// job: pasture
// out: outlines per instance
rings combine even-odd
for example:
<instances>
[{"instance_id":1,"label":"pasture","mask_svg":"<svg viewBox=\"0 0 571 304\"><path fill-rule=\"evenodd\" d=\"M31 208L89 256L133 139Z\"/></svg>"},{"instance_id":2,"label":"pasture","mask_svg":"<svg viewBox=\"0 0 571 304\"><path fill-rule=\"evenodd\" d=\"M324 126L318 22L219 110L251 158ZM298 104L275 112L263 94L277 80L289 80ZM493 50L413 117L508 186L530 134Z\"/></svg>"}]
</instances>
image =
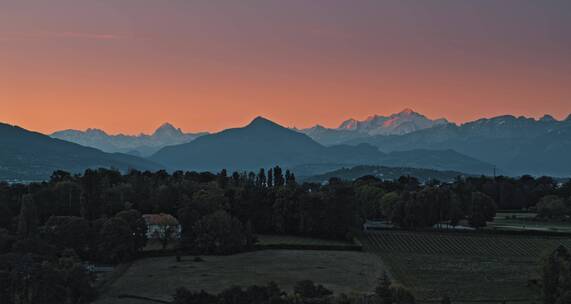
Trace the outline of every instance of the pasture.
<instances>
[{"instance_id":1,"label":"pasture","mask_svg":"<svg viewBox=\"0 0 571 304\"><path fill-rule=\"evenodd\" d=\"M280 250L262 250L228 256L204 256L202 261L195 261L194 256L184 256L179 263L174 257L147 258L136 261L126 273L114 283L95 303L100 304L127 304L142 303L138 300L120 298L121 295L130 295L168 301L172 300L172 296L178 287L184 287L194 290L203 290L214 293L233 286L265 285L270 281L276 282L282 289L291 292L295 283L302 280L311 280L328 288L337 293L368 293L374 290L378 278L382 275L383 267L379 258L373 254L349 251Z\"/></svg>"},{"instance_id":2,"label":"pasture","mask_svg":"<svg viewBox=\"0 0 571 304\"><path fill-rule=\"evenodd\" d=\"M536 218L537 213L528 213L506 212L498 212L493 222L488 222L489 229L520 231L530 230L565 233L571 233L571 223L569 222L554 220L545 220Z\"/></svg>"},{"instance_id":3,"label":"pasture","mask_svg":"<svg viewBox=\"0 0 571 304\"><path fill-rule=\"evenodd\" d=\"M362 239L365 250L379 255L392 275L393 279L411 289L421 303L436 301L446 294L456 303L469 303L473 301L504 300L517 300L530 299L519 303L533 303L540 296L539 289L530 281L539 278L539 262L542 254L560 244L571 245L571 239L524 236L513 236L480 234L421 232L389 231L366 233Z\"/></svg>"}]
</instances>

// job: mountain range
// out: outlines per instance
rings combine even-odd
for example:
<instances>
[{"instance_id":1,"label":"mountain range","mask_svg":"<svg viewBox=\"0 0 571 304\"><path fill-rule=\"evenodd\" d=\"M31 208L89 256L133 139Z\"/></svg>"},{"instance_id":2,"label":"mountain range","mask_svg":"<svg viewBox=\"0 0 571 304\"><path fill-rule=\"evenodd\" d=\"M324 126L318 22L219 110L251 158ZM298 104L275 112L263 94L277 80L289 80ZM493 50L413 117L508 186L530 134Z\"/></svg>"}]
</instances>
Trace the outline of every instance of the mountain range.
<instances>
[{"instance_id":1,"label":"mountain range","mask_svg":"<svg viewBox=\"0 0 571 304\"><path fill-rule=\"evenodd\" d=\"M309 177L343 168L363 165L430 169L460 172L467 174L541 175L560 177L571 177L571 162L568 155L571 150L571 114L566 120L558 120L548 115L538 119L508 115L481 119L458 125L443 119L431 120L423 115L408 109L389 116L375 116L363 121L347 120L339 128L331 129L319 126L303 130L285 128L263 117L258 117L244 127L228 129L214 134L198 133L186 133L166 123L150 135L110 135L101 130L91 129L84 131L67 130L54 133L51 137L6 124L0 124L0 179L40 179L48 177L54 169L80 172L86 168L113 167L123 170L131 168L143 170L166 169L177 170L216 171L223 169L231 171L255 170L279 165L294 172L299 176Z\"/></svg>"},{"instance_id":2,"label":"mountain range","mask_svg":"<svg viewBox=\"0 0 571 304\"><path fill-rule=\"evenodd\" d=\"M96 149L57 139L38 133L29 131L16 126L0 123L0 180L43 180L49 177L55 170L63 170L74 173L79 173L88 168L115 168L125 171L131 168L146 170L160 170L162 166L145 159L129 155L116 153L106 153Z\"/></svg>"},{"instance_id":3,"label":"mountain range","mask_svg":"<svg viewBox=\"0 0 571 304\"><path fill-rule=\"evenodd\" d=\"M96 148L105 152L114 153L125 153L133 155L147 157L153 154L162 148L166 146L181 144L189 142L199 137L208 133L204 132L200 133L184 133L180 128L176 128L168 122L161 126L151 135L142 134L138 135L108 135L105 131L98 129L88 129L84 131L74 130L65 130L56 132L50 135L51 137L76 143L85 146Z\"/></svg>"},{"instance_id":4,"label":"mountain range","mask_svg":"<svg viewBox=\"0 0 571 304\"><path fill-rule=\"evenodd\" d=\"M369 144L324 146L315 141L305 134L283 127L262 117L258 117L245 127L230 129L214 134L206 135L186 144L166 147L149 158L172 169L218 171L222 169L235 170L256 170L277 165L294 170L300 166L321 165L327 165L331 168L338 168L349 165L370 164L392 166L409 166L423 168L433 168L447 170L455 170L473 173L488 173L492 172L493 165L485 163L473 158L465 156L452 150L415 150L384 153L377 148Z\"/></svg>"},{"instance_id":5,"label":"mountain range","mask_svg":"<svg viewBox=\"0 0 571 304\"><path fill-rule=\"evenodd\" d=\"M315 140L325 145L330 145L339 144L347 141L365 138L378 135L402 135L425 129L431 128L435 126L446 125L450 123L444 118L433 120L408 108L400 112L388 116L376 115L371 116L364 120L349 119L341 123L338 128L331 129L318 125L311 128L299 130L301 132L306 134Z\"/></svg>"},{"instance_id":6,"label":"mountain range","mask_svg":"<svg viewBox=\"0 0 571 304\"><path fill-rule=\"evenodd\" d=\"M547 115L539 119L506 115L492 118L482 119L460 125L450 124L437 126L402 135L376 136L348 140L344 143L353 145L365 143L371 144L386 152L416 149L450 149L471 157L496 165L499 173L507 175L520 175L524 174L562 176L571 176L571 114L567 119L559 121Z\"/></svg>"}]
</instances>

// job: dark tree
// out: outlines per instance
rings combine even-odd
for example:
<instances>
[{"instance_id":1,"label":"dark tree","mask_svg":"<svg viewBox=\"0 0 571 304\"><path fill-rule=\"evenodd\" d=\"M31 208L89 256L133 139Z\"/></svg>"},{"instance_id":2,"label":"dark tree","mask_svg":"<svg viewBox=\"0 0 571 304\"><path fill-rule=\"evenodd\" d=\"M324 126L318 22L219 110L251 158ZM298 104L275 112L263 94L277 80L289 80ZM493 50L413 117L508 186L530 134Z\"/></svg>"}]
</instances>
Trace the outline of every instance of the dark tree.
<instances>
[{"instance_id":1,"label":"dark tree","mask_svg":"<svg viewBox=\"0 0 571 304\"><path fill-rule=\"evenodd\" d=\"M243 251L248 242L243 226L239 220L233 217L224 211L218 211L210 215L206 216L197 222L194 226L194 233L196 237L195 242L196 247L202 252L214 254L228 254Z\"/></svg>"},{"instance_id":2,"label":"dark tree","mask_svg":"<svg viewBox=\"0 0 571 304\"><path fill-rule=\"evenodd\" d=\"M261 189L262 188L266 187L267 180L266 179L265 171L262 167L259 172L257 176L256 182L256 186Z\"/></svg>"},{"instance_id":3,"label":"dark tree","mask_svg":"<svg viewBox=\"0 0 571 304\"><path fill-rule=\"evenodd\" d=\"M133 251L140 251L146 246L147 242L147 230L148 228L146 222L139 211L132 209L129 210L121 211L115 217L119 218L125 221L129 226L132 233L133 243Z\"/></svg>"},{"instance_id":4,"label":"dark tree","mask_svg":"<svg viewBox=\"0 0 571 304\"><path fill-rule=\"evenodd\" d=\"M45 238L53 244L58 245L61 249L70 248L74 250L78 255L86 256L88 248L89 232L90 229L88 221L80 217L64 216L51 216L45 224L44 230Z\"/></svg>"},{"instance_id":5,"label":"dark tree","mask_svg":"<svg viewBox=\"0 0 571 304\"><path fill-rule=\"evenodd\" d=\"M560 298L571 291L571 287L569 284L571 277L570 269L571 257L567 249L563 246L560 246L547 256L544 259L542 267L542 279L544 303L546 304L565 303L567 302L560 302Z\"/></svg>"},{"instance_id":6,"label":"dark tree","mask_svg":"<svg viewBox=\"0 0 571 304\"><path fill-rule=\"evenodd\" d=\"M282 169L278 166L277 166L273 168L274 181L273 179L274 185L276 187L280 187L284 186L285 182L282 172Z\"/></svg>"},{"instance_id":7,"label":"dark tree","mask_svg":"<svg viewBox=\"0 0 571 304\"><path fill-rule=\"evenodd\" d=\"M0 229L4 228L5 229L10 229L12 225L13 216L12 212L5 202L1 201L0 202Z\"/></svg>"},{"instance_id":8,"label":"dark tree","mask_svg":"<svg viewBox=\"0 0 571 304\"><path fill-rule=\"evenodd\" d=\"M270 188L274 186L274 178L273 169L270 168L268 171L267 178L267 184L268 188Z\"/></svg>"},{"instance_id":9,"label":"dark tree","mask_svg":"<svg viewBox=\"0 0 571 304\"><path fill-rule=\"evenodd\" d=\"M320 298L331 295L334 293L321 285L317 285L312 281L308 280L304 280L296 283L294 287L294 293L304 298L312 299L315 298Z\"/></svg>"},{"instance_id":10,"label":"dark tree","mask_svg":"<svg viewBox=\"0 0 571 304\"><path fill-rule=\"evenodd\" d=\"M124 262L133 259L135 254L134 250L132 232L127 222L119 218L111 218L105 222L100 232L98 252L99 259L105 262L114 263Z\"/></svg>"},{"instance_id":11,"label":"dark tree","mask_svg":"<svg viewBox=\"0 0 571 304\"><path fill-rule=\"evenodd\" d=\"M34 199L32 195L28 194L22 197L22 200L20 214L18 220L18 236L21 238L27 238L35 236L38 231L39 220L38 222L38 213Z\"/></svg>"},{"instance_id":12,"label":"dark tree","mask_svg":"<svg viewBox=\"0 0 571 304\"><path fill-rule=\"evenodd\" d=\"M228 170L224 169L218 174L217 179L218 186L222 189L225 189L228 183L227 171Z\"/></svg>"},{"instance_id":13,"label":"dark tree","mask_svg":"<svg viewBox=\"0 0 571 304\"><path fill-rule=\"evenodd\" d=\"M496 211L496 206L492 198L483 193L479 192L474 192L472 195L472 211L470 219L470 223L472 226L477 228L486 226L486 221L492 221L495 215Z\"/></svg>"}]
</instances>

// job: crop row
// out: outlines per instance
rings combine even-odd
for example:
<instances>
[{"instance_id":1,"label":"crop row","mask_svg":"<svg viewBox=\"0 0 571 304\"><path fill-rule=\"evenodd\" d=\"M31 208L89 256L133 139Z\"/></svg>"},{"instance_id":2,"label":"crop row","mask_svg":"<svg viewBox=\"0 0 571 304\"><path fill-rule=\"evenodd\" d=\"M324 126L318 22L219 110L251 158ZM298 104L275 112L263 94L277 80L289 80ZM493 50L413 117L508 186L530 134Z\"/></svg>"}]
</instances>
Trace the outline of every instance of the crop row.
<instances>
[{"instance_id":1,"label":"crop row","mask_svg":"<svg viewBox=\"0 0 571 304\"><path fill-rule=\"evenodd\" d=\"M373 251L396 253L431 254L448 255L488 256L501 257L535 257L540 256L543 252L560 244L571 246L571 239L555 238L546 238L515 236L498 236L463 234L437 233L394 231L368 232L365 236L366 248Z\"/></svg>"}]
</instances>

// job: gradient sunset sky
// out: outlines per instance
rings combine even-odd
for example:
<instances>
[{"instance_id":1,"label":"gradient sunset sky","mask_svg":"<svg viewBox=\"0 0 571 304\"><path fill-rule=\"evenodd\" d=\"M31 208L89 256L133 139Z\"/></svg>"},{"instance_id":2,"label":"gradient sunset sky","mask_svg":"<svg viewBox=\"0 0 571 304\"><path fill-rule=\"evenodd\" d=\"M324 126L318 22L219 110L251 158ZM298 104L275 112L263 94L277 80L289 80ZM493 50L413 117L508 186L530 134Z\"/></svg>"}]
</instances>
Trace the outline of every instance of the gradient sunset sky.
<instances>
[{"instance_id":1,"label":"gradient sunset sky","mask_svg":"<svg viewBox=\"0 0 571 304\"><path fill-rule=\"evenodd\" d=\"M0 0L0 121L47 133L60 129L98 127L112 133L150 132L166 120L187 131L215 131L244 124L260 114L286 126L308 127L318 123L333 127L348 118L362 119L373 114L390 114L408 107L434 118L444 117L457 122L509 113L538 117L548 113L560 119L571 113L571 1L565 0L415 0L309 0L261 1L119 0L84 1L76 0Z\"/></svg>"}]
</instances>

